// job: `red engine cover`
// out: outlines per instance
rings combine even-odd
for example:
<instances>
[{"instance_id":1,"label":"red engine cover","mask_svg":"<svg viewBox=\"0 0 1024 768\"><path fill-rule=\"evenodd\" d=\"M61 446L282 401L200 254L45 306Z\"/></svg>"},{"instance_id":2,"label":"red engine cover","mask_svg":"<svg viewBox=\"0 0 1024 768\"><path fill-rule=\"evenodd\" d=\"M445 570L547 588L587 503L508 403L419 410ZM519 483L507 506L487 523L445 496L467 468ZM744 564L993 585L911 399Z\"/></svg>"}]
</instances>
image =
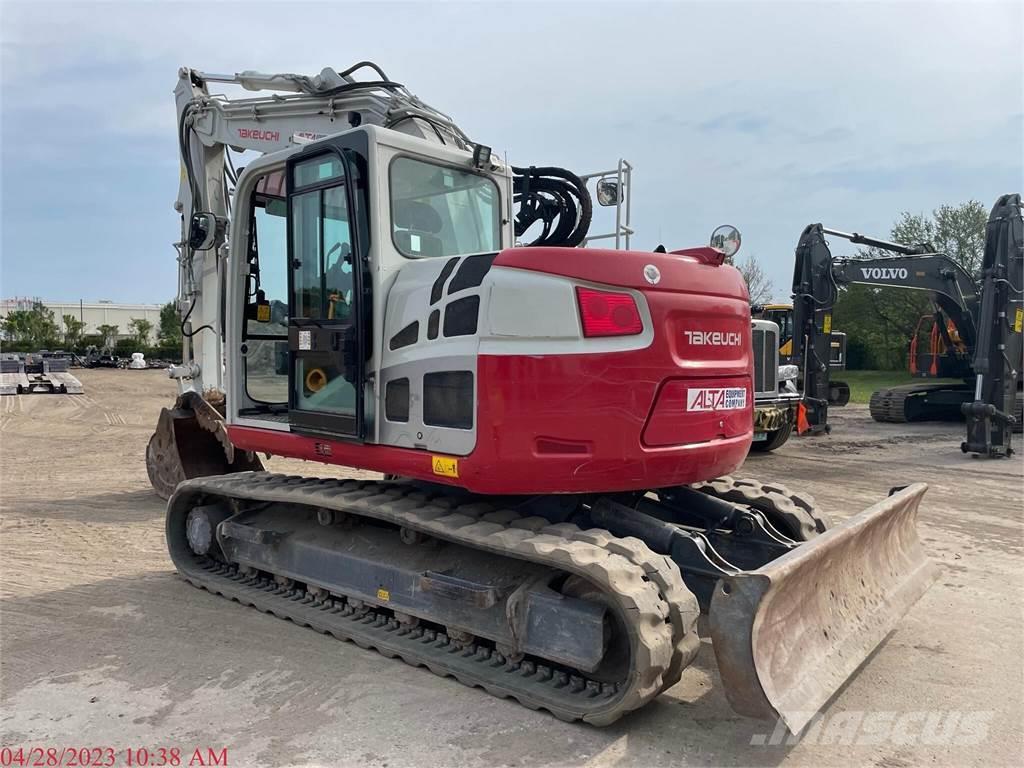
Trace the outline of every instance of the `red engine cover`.
<instances>
[{"instance_id":1,"label":"red engine cover","mask_svg":"<svg viewBox=\"0 0 1024 768\"><path fill-rule=\"evenodd\" d=\"M646 489L696 482L734 471L749 452L753 421L752 356L749 307L745 284L735 268L715 264L701 248L680 255L580 249L521 248L502 251L493 266L555 274L609 287L628 287L644 293L654 327L653 342L646 348L614 352L547 355L479 355L477 370L477 441L472 454L456 458L457 477L438 473L434 455L418 450L351 443L231 426L230 436L238 447L376 470L461 486L476 492L498 494L586 493ZM661 274L657 284L651 285L643 269L653 264Z\"/></svg>"}]
</instances>

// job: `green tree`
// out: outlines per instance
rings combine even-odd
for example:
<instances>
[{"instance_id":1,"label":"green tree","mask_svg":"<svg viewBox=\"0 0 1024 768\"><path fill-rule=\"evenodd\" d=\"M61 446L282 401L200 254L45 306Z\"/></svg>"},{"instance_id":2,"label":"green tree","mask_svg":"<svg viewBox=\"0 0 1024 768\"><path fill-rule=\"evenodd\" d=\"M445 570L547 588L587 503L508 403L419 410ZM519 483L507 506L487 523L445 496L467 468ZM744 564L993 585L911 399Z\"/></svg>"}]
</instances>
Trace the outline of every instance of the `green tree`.
<instances>
[{"instance_id":1,"label":"green tree","mask_svg":"<svg viewBox=\"0 0 1024 768\"><path fill-rule=\"evenodd\" d=\"M895 241L910 244L925 243L931 245L935 252L946 254L956 261L968 272L973 275L977 273L982 262L988 213L983 204L974 199L958 205L944 205L934 210L931 216L903 212L893 227L891 234ZM863 252L872 255L886 255L871 248Z\"/></svg>"},{"instance_id":2,"label":"green tree","mask_svg":"<svg viewBox=\"0 0 1024 768\"><path fill-rule=\"evenodd\" d=\"M71 314L66 314L62 316L64 328L64 345L66 349L71 350L77 349L80 345L85 325L85 323Z\"/></svg>"},{"instance_id":3,"label":"green tree","mask_svg":"<svg viewBox=\"0 0 1024 768\"><path fill-rule=\"evenodd\" d=\"M909 344L921 317L934 311L928 294L920 291L855 285L840 293L835 307L833 327L847 333L849 343L864 353L856 355L865 368L898 369L906 367ZM944 253L958 262L971 274L976 274L982 260L988 214L981 203L971 200L959 205L945 205L935 209L931 216L903 212L890 230L890 240L907 244L927 243L937 252ZM857 257L870 258L893 256L888 252L869 248L859 250ZM849 360L851 367L855 362L852 354Z\"/></svg>"},{"instance_id":4,"label":"green tree","mask_svg":"<svg viewBox=\"0 0 1024 768\"><path fill-rule=\"evenodd\" d=\"M129 324L134 340L138 346L144 347L149 344L149 338L150 334L153 329L153 323L145 319L140 319L132 318Z\"/></svg>"},{"instance_id":5,"label":"green tree","mask_svg":"<svg viewBox=\"0 0 1024 768\"><path fill-rule=\"evenodd\" d=\"M182 338L180 319L175 302L171 301L161 307L160 314L158 337L160 344L164 346L172 346L181 342Z\"/></svg>"},{"instance_id":6,"label":"green tree","mask_svg":"<svg viewBox=\"0 0 1024 768\"><path fill-rule=\"evenodd\" d=\"M3 320L0 327L8 341L15 345L38 349L48 348L57 346L59 339L59 331L53 311L49 309L41 302L35 300L30 310L18 310L10 312Z\"/></svg>"},{"instance_id":7,"label":"green tree","mask_svg":"<svg viewBox=\"0 0 1024 768\"><path fill-rule=\"evenodd\" d=\"M119 329L118 325L105 324L97 326L97 332L103 337L103 345L106 347L113 347L119 334Z\"/></svg>"},{"instance_id":8,"label":"green tree","mask_svg":"<svg viewBox=\"0 0 1024 768\"><path fill-rule=\"evenodd\" d=\"M31 328L30 313L25 310L15 310L10 312L2 321L2 330L5 338L11 345L29 344L31 339Z\"/></svg>"},{"instance_id":9,"label":"green tree","mask_svg":"<svg viewBox=\"0 0 1024 768\"><path fill-rule=\"evenodd\" d=\"M851 368L857 366L869 369L899 370L905 367L910 339L921 316L929 312L929 300L922 292L906 290L855 285L840 293L833 314L833 328L846 333L849 346L860 351L856 357L851 353L847 361Z\"/></svg>"}]
</instances>

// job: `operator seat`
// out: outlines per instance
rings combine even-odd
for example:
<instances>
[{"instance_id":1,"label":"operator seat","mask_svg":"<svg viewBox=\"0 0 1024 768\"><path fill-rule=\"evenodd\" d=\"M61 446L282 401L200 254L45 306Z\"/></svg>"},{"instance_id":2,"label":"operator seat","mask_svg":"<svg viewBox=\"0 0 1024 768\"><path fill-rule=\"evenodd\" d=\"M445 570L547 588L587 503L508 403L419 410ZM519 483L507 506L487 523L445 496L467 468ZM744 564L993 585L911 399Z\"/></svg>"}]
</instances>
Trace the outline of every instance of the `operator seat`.
<instances>
[{"instance_id":1,"label":"operator seat","mask_svg":"<svg viewBox=\"0 0 1024 768\"><path fill-rule=\"evenodd\" d=\"M438 235L442 230L443 224L440 214L431 206L425 203L407 200L396 202L394 208L394 240L399 249L406 254L418 257L427 257L443 255L443 242Z\"/></svg>"}]
</instances>

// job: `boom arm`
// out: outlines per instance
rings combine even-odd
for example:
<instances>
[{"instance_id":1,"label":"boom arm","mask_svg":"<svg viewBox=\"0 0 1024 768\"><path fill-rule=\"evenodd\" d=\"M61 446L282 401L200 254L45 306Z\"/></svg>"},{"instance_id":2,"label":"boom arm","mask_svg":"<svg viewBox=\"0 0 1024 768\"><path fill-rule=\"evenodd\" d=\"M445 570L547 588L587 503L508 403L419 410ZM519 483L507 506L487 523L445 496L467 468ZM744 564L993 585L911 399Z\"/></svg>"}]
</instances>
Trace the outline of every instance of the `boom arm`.
<instances>
[{"instance_id":1,"label":"boom arm","mask_svg":"<svg viewBox=\"0 0 1024 768\"><path fill-rule=\"evenodd\" d=\"M199 250L191 241L193 215L201 212L215 217L217 232L227 231L231 212L230 198L236 177L227 148L268 153L332 135L366 123L467 150L485 150L492 168L503 165L488 148L473 144L450 117L417 98L403 86L388 79L381 69L371 62L361 62L339 73L327 67L319 75L269 74L247 71L232 75L212 74L182 67L175 93L183 170L175 208L181 215L182 238L176 245L179 267L178 306L182 319L184 365L171 368L171 376L179 380L182 392L222 388L221 292L226 244L217 241L212 249ZM562 168L512 168L517 238L539 222L542 232L528 245L574 246L584 243L591 220L591 199L583 180ZM209 82L229 83L251 91L277 91L249 98L233 99L209 93ZM353 72L370 68L380 79L364 81L354 79Z\"/></svg>"},{"instance_id":2,"label":"boom arm","mask_svg":"<svg viewBox=\"0 0 1024 768\"><path fill-rule=\"evenodd\" d=\"M836 283L841 287L852 284L859 284L927 291L945 314L953 320L966 344L972 347L976 336L973 313L978 299L977 286L969 274L955 261L944 254L930 253L915 253L900 256L865 259L834 259L832 267ZM823 228L824 233L838 235L836 231Z\"/></svg>"},{"instance_id":3,"label":"boom arm","mask_svg":"<svg viewBox=\"0 0 1024 768\"><path fill-rule=\"evenodd\" d=\"M1020 418L1017 401L1021 367L1024 363L1024 230L1020 194L1002 196L994 206L986 230L986 242L981 272L982 294L973 367L976 374L974 401L962 407L967 420L967 440L961 445L962 451L993 455L1010 455L1010 433L1016 418Z\"/></svg>"},{"instance_id":4,"label":"boom arm","mask_svg":"<svg viewBox=\"0 0 1024 768\"><path fill-rule=\"evenodd\" d=\"M399 84L391 82L376 66L364 61L340 73L328 68L313 77L290 74L264 74L248 71L233 75L210 74L182 67L175 91L182 172L175 208L181 215L181 239L175 246L178 252L179 276L177 303L182 319L184 365L170 369L183 391L202 391L209 388L223 389L221 354L221 294L226 243L202 252L189 245L192 215L200 211L214 214L226 230L231 213L230 196L236 177L226 148L269 153L337 133L363 123L380 125L434 141L469 148L469 140L450 117L424 103ZM208 84L212 82L230 83L251 91L289 91L289 96L276 93L238 100L210 94ZM380 80L356 81L351 74L366 67L380 75Z\"/></svg>"},{"instance_id":5,"label":"boom arm","mask_svg":"<svg viewBox=\"0 0 1024 768\"><path fill-rule=\"evenodd\" d=\"M832 314L839 288L857 284L925 291L954 324L968 349L974 349L977 336L976 316L979 296L975 282L959 264L945 254L934 253L928 245L909 246L827 228L818 223L805 228L797 247L793 281L794 317L793 361L804 369L804 397L811 429L824 429L827 422L827 405L830 373L828 364ZM896 256L859 259L833 257L825 238L826 234L900 254Z\"/></svg>"}]
</instances>

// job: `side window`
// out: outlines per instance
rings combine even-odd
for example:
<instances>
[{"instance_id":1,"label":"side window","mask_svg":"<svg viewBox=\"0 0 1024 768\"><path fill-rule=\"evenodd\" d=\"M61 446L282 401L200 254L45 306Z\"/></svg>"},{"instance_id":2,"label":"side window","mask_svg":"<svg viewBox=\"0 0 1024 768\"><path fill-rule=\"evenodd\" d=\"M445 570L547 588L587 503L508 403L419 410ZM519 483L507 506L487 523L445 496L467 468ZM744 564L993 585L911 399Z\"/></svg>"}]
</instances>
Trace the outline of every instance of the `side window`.
<instances>
[{"instance_id":1,"label":"side window","mask_svg":"<svg viewBox=\"0 0 1024 768\"><path fill-rule=\"evenodd\" d=\"M262 291L260 299L269 305L265 315L259 317L256 306L249 310L247 322L247 335L272 335L287 336L288 307L287 284L286 211L284 200L258 200L254 209L255 243L259 280L251 279L249 303L256 302L255 290Z\"/></svg>"},{"instance_id":2,"label":"side window","mask_svg":"<svg viewBox=\"0 0 1024 768\"><path fill-rule=\"evenodd\" d=\"M283 172L275 172L258 180L253 199L253 223L248 250L250 269L245 316L247 353L244 358L246 392L252 400L262 403L287 403L288 397L287 345L288 321L286 206L283 196Z\"/></svg>"},{"instance_id":3,"label":"side window","mask_svg":"<svg viewBox=\"0 0 1024 768\"><path fill-rule=\"evenodd\" d=\"M294 313L296 317L317 319L322 316L321 307L322 301L320 260L321 256L321 231L320 204L321 194L318 190L292 197L292 231L294 263Z\"/></svg>"},{"instance_id":4,"label":"side window","mask_svg":"<svg viewBox=\"0 0 1024 768\"><path fill-rule=\"evenodd\" d=\"M402 254L411 258L444 257L497 251L500 247L500 196L494 182L489 178L465 170L438 165L406 157L397 157L392 161L389 174L393 243Z\"/></svg>"},{"instance_id":5,"label":"side window","mask_svg":"<svg viewBox=\"0 0 1024 768\"><path fill-rule=\"evenodd\" d=\"M316 159L297 165L294 171L295 185L330 182L331 186L321 186L292 196L292 239L294 263L294 317L301 318L345 321L350 318L353 295L353 243L343 170L335 157Z\"/></svg>"},{"instance_id":6,"label":"side window","mask_svg":"<svg viewBox=\"0 0 1024 768\"><path fill-rule=\"evenodd\" d=\"M353 254L346 197L344 187L332 187L323 191L323 223L325 295L326 299L326 318L334 320L349 320L351 312L353 280L352 270Z\"/></svg>"},{"instance_id":7,"label":"side window","mask_svg":"<svg viewBox=\"0 0 1024 768\"><path fill-rule=\"evenodd\" d=\"M793 333L792 320L792 312L783 312L780 317L781 334L784 339L788 339L792 337Z\"/></svg>"}]
</instances>

